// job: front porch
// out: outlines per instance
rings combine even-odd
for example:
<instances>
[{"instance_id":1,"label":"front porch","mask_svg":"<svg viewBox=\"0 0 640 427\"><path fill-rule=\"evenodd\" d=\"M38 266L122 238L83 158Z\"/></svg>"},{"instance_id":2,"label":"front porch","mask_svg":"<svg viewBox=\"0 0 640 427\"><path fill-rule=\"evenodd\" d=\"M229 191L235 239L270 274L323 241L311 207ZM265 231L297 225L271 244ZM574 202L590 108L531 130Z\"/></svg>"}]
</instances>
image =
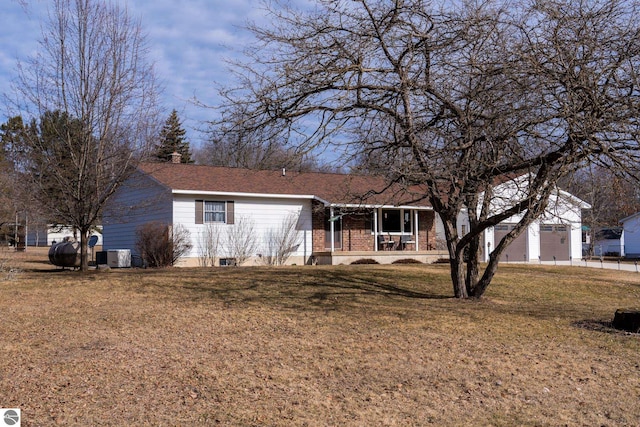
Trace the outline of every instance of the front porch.
<instances>
[{"instance_id":1,"label":"front porch","mask_svg":"<svg viewBox=\"0 0 640 427\"><path fill-rule=\"evenodd\" d=\"M370 259L374 260L380 264L391 264L400 260L407 259L412 259L424 263L432 263L440 259L449 257L447 251L429 250L424 251L398 250L396 251L334 251L314 252L312 256L312 263L320 265L347 265L359 260L366 259Z\"/></svg>"},{"instance_id":2,"label":"front porch","mask_svg":"<svg viewBox=\"0 0 640 427\"><path fill-rule=\"evenodd\" d=\"M313 211L313 252L317 260L324 258L329 254L334 258L343 258L338 254L343 254L351 259L355 256L362 258L363 254L369 257L377 256L385 260L392 260L413 257L424 260L427 255L436 254L435 213L428 207L400 206L356 207L345 206L341 207L316 205Z\"/></svg>"}]
</instances>

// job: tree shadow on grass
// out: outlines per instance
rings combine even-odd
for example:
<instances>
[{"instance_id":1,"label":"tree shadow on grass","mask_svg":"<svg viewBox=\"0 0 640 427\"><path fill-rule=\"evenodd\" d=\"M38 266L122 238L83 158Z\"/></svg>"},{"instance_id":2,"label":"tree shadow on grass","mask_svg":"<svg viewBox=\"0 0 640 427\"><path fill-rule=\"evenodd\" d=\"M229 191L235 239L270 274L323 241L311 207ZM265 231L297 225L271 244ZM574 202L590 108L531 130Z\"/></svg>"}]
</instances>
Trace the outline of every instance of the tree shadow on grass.
<instances>
[{"instance_id":1,"label":"tree shadow on grass","mask_svg":"<svg viewBox=\"0 0 640 427\"><path fill-rule=\"evenodd\" d=\"M427 271L401 267L393 268L340 267L328 268L298 267L273 267L140 269L113 270L109 272L90 271L85 274L62 269L32 270L38 275L45 276L53 273L64 280L65 274L70 278L88 278L98 281L102 277L111 282L116 281L124 282L132 291L184 301L197 302L217 301L226 305L235 304L269 304L285 308L304 309L337 310L350 307L403 306L409 301L432 300L445 300L453 298L442 285L442 277L432 277Z\"/></svg>"},{"instance_id":2,"label":"tree shadow on grass","mask_svg":"<svg viewBox=\"0 0 640 427\"><path fill-rule=\"evenodd\" d=\"M341 293L345 292L350 293L373 294L418 299L440 299L451 298L448 296L425 290L418 291L397 283L389 283L389 278L383 278L387 280L374 280L370 278L359 277L344 271L327 271L318 277L323 280L312 283L307 283L303 286L321 288L334 291L334 293Z\"/></svg>"},{"instance_id":3,"label":"tree shadow on grass","mask_svg":"<svg viewBox=\"0 0 640 427\"><path fill-rule=\"evenodd\" d=\"M341 269L302 270L273 268L243 273L240 269L230 272L225 271L222 280L199 280L201 276L187 277L179 287L194 292L193 299L209 298L227 303L270 303L292 308L317 308L325 310L335 310L345 307L366 304L381 304L392 301L399 304L403 301L452 299L451 296L428 289L415 289L415 282L404 285L392 273L376 271Z\"/></svg>"},{"instance_id":4,"label":"tree shadow on grass","mask_svg":"<svg viewBox=\"0 0 640 427\"><path fill-rule=\"evenodd\" d=\"M37 275L53 274L74 273L77 277L81 277L81 275L92 274L96 274L95 269L91 269L85 272L82 272L79 267L66 267L56 266L51 264L47 262L48 263L44 263L43 262L44 266L40 268L22 268L21 271L27 273L31 273Z\"/></svg>"},{"instance_id":5,"label":"tree shadow on grass","mask_svg":"<svg viewBox=\"0 0 640 427\"><path fill-rule=\"evenodd\" d=\"M42 265L46 265L50 267L56 267L47 259L43 259L41 260L30 260L29 263L31 264ZM33 268L34 271L36 271L39 269Z\"/></svg>"}]
</instances>

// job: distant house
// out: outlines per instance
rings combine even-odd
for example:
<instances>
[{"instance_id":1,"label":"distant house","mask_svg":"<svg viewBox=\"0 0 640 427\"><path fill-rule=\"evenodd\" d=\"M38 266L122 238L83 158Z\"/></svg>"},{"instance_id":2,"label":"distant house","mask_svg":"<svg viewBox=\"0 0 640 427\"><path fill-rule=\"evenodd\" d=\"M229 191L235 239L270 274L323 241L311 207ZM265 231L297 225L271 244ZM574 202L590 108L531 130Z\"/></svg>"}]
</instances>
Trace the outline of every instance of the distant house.
<instances>
[{"instance_id":1,"label":"distant house","mask_svg":"<svg viewBox=\"0 0 640 427\"><path fill-rule=\"evenodd\" d=\"M622 224L623 228L621 239L621 245L623 248L623 253L620 255L630 258L640 258L640 212L639 212L620 220Z\"/></svg>"},{"instance_id":2,"label":"distant house","mask_svg":"<svg viewBox=\"0 0 640 427\"><path fill-rule=\"evenodd\" d=\"M49 224L34 224L28 226L27 238L27 246L50 246L56 243L66 240L75 239L79 240L80 236L75 232L72 227ZM97 230L91 233L91 236L96 236L97 241L96 245L98 246L102 245L102 234Z\"/></svg>"},{"instance_id":3,"label":"distant house","mask_svg":"<svg viewBox=\"0 0 640 427\"><path fill-rule=\"evenodd\" d=\"M414 202L412 194L399 188L388 188L384 180L367 176L320 173L300 173L288 171L264 171L170 163L148 163L141 165L136 173L122 186L104 212L104 250L127 249L136 254L136 231L145 223L160 222L175 227L179 225L189 231L192 248L178 263L184 266L198 266L206 250L207 233L212 225L222 236L251 222L256 243L256 252L247 263L257 265L269 250L269 234L281 228L286 218L294 217L298 244L288 260L289 264L331 264L350 263L361 258L373 258L383 264L410 257L427 263L442 256L435 248L435 213L426 201ZM222 243L218 251L218 263L227 263L232 251Z\"/></svg>"},{"instance_id":4,"label":"distant house","mask_svg":"<svg viewBox=\"0 0 640 427\"><path fill-rule=\"evenodd\" d=\"M593 247L593 256L625 256L623 233L623 227L609 227L607 228L602 228L596 232Z\"/></svg>"}]
</instances>

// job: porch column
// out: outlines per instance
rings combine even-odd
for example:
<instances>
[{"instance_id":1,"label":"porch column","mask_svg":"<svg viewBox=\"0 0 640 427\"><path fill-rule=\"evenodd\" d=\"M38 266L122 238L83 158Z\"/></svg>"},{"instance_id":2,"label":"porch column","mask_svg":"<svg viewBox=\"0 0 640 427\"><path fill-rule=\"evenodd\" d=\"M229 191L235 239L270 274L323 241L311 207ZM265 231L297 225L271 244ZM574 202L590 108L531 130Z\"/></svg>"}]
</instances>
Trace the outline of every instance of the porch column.
<instances>
[{"instance_id":1,"label":"porch column","mask_svg":"<svg viewBox=\"0 0 640 427\"><path fill-rule=\"evenodd\" d=\"M330 226L330 250L332 254L335 250L335 221L330 220L335 217L334 216L334 208L330 206L330 216L329 220Z\"/></svg>"},{"instance_id":2,"label":"porch column","mask_svg":"<svg viewBox=\"0 0 640 427\"><path fill-rule=\"evenodd\" d=\"M378 250L378 210L374 208L373 210L374 218L373 217L374 223L373 225L374 229L374 251L377 252Z\"/></svg>"},{"instance_id":3,"label":"porch column","mask_svg":"<svg viewBox=\"0 0 640 427\"><path fill-rule=\"evenodd\" d=\"M415 238L414 236L415 244L415 252L419 251L419 225L418 220L419 216L418 214L419 210L415 210L414 213Z\"/></svg>"}]
</instances>

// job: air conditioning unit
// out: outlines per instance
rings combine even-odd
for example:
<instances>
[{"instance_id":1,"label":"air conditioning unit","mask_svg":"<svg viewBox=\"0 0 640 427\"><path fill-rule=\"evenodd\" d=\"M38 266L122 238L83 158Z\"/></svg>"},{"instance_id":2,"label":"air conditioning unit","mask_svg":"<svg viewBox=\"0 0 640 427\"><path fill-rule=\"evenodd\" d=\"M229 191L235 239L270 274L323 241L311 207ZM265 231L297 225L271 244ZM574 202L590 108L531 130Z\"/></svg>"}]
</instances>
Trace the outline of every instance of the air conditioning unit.
<instances>
[{"instance_id":1,"label":"air conditioning unit","mask_svg":"<svg viewBox=\"0 0 640 427\"><path fill-rule=\"evenodd\" d=\"M107 250L107 265L111 268L131 268L131 253L130 249L115 249L113 250Z\"/></svg>"}]
</instances>

